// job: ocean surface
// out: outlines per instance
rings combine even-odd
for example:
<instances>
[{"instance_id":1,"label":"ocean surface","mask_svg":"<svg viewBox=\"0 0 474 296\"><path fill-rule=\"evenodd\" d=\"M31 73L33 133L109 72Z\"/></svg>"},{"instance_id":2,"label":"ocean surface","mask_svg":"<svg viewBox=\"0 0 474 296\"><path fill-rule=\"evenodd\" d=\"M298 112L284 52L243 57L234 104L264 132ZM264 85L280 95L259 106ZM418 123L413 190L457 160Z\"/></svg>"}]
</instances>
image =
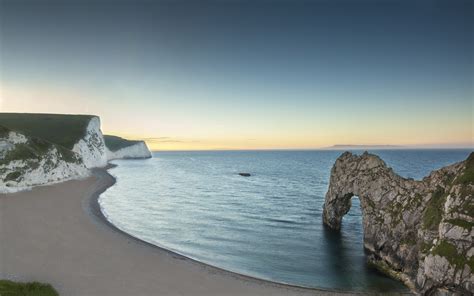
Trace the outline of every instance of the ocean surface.
<instances>
[{"instance_id":1,"label":"ocean surface","mask_svg":"<svg viewBox=\"0 0 474 296\"><path fill-rule=\"evenodd\" d=\"M406 289L402 284L383 275L367 266L363 246L363 233L359 201L355 196L350 212L344 217L341 233L328 230L322 225L322 210L332 165L342 151L210 151L206 152L156 152L149 160L118 160L113 162L119 165L110 171L117 179L117 183L102 194L99 200L102 210L111 223L133 236L192 258L218 267L259 278L302 286L357 291L401 291ZM398 173L405 177L420 179L434 170L466 158L471 150L380 150L371 152L377 154ZM251 177L238 176L239 171L251 173Z\"/></svg>"}]
</instances>

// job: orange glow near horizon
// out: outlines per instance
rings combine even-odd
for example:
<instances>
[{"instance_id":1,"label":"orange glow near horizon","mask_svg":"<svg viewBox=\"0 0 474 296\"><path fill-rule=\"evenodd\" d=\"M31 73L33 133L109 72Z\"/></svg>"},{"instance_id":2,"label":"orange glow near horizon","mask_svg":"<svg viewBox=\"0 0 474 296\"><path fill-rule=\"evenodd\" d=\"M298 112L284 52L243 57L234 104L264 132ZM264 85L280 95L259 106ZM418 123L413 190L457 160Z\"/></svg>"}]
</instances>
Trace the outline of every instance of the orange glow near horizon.
<instances>
[{"instance_id":1,"label":"orange glow near horizon","mask_svg":"<svg viewBox=\"0 0 474 296\"><path fill-rule=\"evenodd\" d=\"M342 110L337 106L329 105L322 110L297 109L293 110L283 109L278 106L264 106L259 110L234 108L230 111L224 108L213 110L204 109L198 103L192 108L181 109L158 104L154 107L146 107L135 104L131 101L117 101L100 100L99 96L76 89L64 87L60 89L35 85L25 88L0 82L0 112L91 114L101 116L103 133L116 135L132 139L144 139L151 150L228 150L289 149L318 149L338 144L369 145L393 145L429 147L474 147L473 132L474 128L472 108L450 102L443 104L432 110L425 110L422 118L417 110L397 110L387 105L387 112L383 112L376 108L357 112L350 108Z\"/></svg>"},{"instance_id":2,"label":"orange glow near horizon","mask_svg":"<svg viewBox=\"0 0 474 296\"><path fill-rule=\"evenodd\" d=\"M320 149L342 144L347 145L391 145L404 147L423 148L441 148L445 147L462 148L474 147L473 142L459 140L453 137L451 142L423 142L409 141L387 142L368 141L360 142L356 141L356 138L346 138L347 142L341 141L337 141L337 137L333 137L327 138L322 141L316 139L304 138L299 138L286 139L286 141L282 141L278 138L272 139L265 138L243 139L221 138L213 139L187 139L181 138L161 137L157 139L151 139L147 137L104 131L107 134L114 134L128 139L145 140L150 150L157 151L175 151L198 150L247 150L296 149Z\"/></svg>"}]
</instances>

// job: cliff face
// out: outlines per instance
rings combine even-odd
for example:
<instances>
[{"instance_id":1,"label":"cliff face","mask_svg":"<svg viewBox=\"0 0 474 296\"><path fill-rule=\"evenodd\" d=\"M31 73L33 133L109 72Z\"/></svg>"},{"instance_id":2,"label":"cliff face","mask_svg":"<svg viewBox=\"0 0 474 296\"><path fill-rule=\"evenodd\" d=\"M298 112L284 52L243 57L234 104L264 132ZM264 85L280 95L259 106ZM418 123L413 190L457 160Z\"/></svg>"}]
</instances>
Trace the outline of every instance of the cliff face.
<instances>
[{"instance_id":1,"label":"cliff face","mask_svg":"<svg viewBox=\"0 0 474 296\"><path fill-rule=\"evenodd\" d=\"M474 229L474 152L466 160L433 172L421 181L403 178L394 173L379 157L365 153L359 157L346 151L336 161L331 171L330 184L326 196L323 214L323 223L336 230L340 229L342 218L351 208L351 197L355 195L359 197L363 216L364 238L364 246L370 254L369 261L383 271L403 281L413 289L428 295L443 292L448 294L471 295L474 290Z\"/></svg>"},{"instance_id":2,"label":"cliff face","mask_svg":"<svg viewBox=\"0 0 474 296\"><path fill-rule=\"evenodd\" d=\"M145 143L143 141L120 149L116 151L112 151L108 149L107 150L107 156L108 160L119 159L135 159L150 158L152 157L151 153Z\"/></svg>"},{"instance_id":3,"label":"cliff face","mask_svg":"<svg viewBox=\"0 0 474 296\"><path fill-rule=\"evenodd\" d=\"M79 139L77 143L74 146L72 150L80 155L82 159L84 164L87 168L102 167L107 166L107 158L106 149L103 136L100 127L100 121L99 117L92 117L89 122L83 137Z\"/></svg>"},{"instance_id":4,"label":"cliff face","mask_svg":"<svg viewBox=\"0 0 474 296\"><path fill-rule=\"evenodd\" d=\"M32 114L0 113L0 192L13 192L23 190L36 185L44 185L89 175L89 169L97 167L105 167L109 159L124 158L148 158L152 155L143 141L130 141L118 137L108 136L117 139L115 148L113 151L106 147L106 142L100 128L100 120L98 116L82 115Z\"/></svg>"},{"instance_id":5,"label":"cliff face","mask_svg":"<svg viewBox=\"0 0 474 296\"><path fill-rule=\"evenodd\" d=\"M40 114L18 113L0 113L0 125L12 130L23 134L27 136L45 140L67 149L75 152L81 157L83 162L87 168L100 167L104 167L107 163L107 159L103 135L100 129L100 117L89 115Z\"/></svg>"},{"instance_id":6,"label":"cliff face","mask_svg":"<svg viewBox=\"0 0 474 296\"><path fill-rule=\"evenodd\" d=\"M55 183L70 179L79 178L89 175L89 172L81 160L80 156L73 152L62 147L41 139L29 137L17 132L12 131L0 126L0 193L6 193L15 192L31 188L32 186Z\"/></svg>"},{"instance_id":7,"label":"cliff face","mask_svg":"<svg viewBox=\"0 0 474 296\"><path fill-rule=\"evenodd\" d=\"M106 152L108 160L117 159L136 159L151 158L152 156L150 151L144 141L128 140L120 137L108 135L104 135L104 137L106 148Z\"/></svg>"}]
</instances>

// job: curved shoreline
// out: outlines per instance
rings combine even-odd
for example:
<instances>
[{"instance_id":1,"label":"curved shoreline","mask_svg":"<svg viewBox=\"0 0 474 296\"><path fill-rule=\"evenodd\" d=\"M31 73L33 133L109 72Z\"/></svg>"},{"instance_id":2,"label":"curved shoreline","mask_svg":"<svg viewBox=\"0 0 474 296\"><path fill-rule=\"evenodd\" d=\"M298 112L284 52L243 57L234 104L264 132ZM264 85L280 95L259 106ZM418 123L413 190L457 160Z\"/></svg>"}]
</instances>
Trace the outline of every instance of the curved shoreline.
<instances>
[{"instance_id":1,"label":"curved shoreline","mask_svg":"<svg viewBox=\"0 0 474 296\"><path fill-rule=\"evenodd\" d=\"M202 262L157 245L147 242L120 229L110 222L103 213L99 201L100 195L117 182L115 178L107 171L117 166L114 164L109 164L106 168L93 170L93 175L106 182L96 189L93 193L89 195L89 199L88 204L94 217L113 231L148 247L154 248L171 256L176 259L185 261L199 266L209 272L214 273L216 272L229 277L242 281L255 283L259 285L275 287L280 289L291 290L290 292L299 293L297 292L311 293L311 295L412 295L411 293L395 292L375 292L353 291L334 289L315 288L295 285L263 279L251 276L228 270Z\"/></svg>"},{"instance_id":2,"label":"curved shoreline","mask_svg":"<svg viewBox=\"0 0 474 296\"><path fill-rule=\"evenodd\" d=\"M158 246L145 242L122 231L107 221L100 210L97 197L115 183L115 179L105 169L93 170L91 176L85 179L69 181L52 185L35 187L30 191L0 195L0 278L23 282L37 281L49 283L63 296L104 296L108 295L121 296L137 295L142 296L154 295L167 296L210 296L214 295L233 296L256 295L260 296L307 295L376 295L385 293L349 292L299 287L264 280L221 269L186 257ZM386 292L385 294L398 295L402 293Z\"/></svg>"}]
</instances>

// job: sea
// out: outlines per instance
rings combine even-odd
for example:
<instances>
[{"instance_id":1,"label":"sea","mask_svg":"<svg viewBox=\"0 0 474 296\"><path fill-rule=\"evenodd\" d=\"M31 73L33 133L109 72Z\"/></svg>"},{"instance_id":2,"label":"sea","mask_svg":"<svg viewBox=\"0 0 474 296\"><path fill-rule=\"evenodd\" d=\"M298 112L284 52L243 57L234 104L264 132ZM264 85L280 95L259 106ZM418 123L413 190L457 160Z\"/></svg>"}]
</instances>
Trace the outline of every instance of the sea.
<instances>
[{"instance_id":1,"label":"sea","mask_svg":"<svg viewBox=\"0 0 474 296\"><path fill-rule=\"evenodd\" d=\"M144 160L116 160L112 162L118 166L108 171L117 178L117 183L100 196L99 202L103 213L112 224L131 235L147 242L219 268L262 279L299 286L349 291L376 292L397 292L408 291L405 286L368 266L363 246L363 231L359 198L353 197L351 210L343 219L341 232L332 231L323 226L322 215L324 200L328 187L331 167L342 150L281 151L198 151L153 152L153 158ZM453 150L402 150L369 150L379 156L401 176L420 180L434 170L465 159L472 150L457 149ZM243 177L238 173L250 173L251 177ZM352 151L358 154L364 151Z\"/></svg>"}]
</instances>

